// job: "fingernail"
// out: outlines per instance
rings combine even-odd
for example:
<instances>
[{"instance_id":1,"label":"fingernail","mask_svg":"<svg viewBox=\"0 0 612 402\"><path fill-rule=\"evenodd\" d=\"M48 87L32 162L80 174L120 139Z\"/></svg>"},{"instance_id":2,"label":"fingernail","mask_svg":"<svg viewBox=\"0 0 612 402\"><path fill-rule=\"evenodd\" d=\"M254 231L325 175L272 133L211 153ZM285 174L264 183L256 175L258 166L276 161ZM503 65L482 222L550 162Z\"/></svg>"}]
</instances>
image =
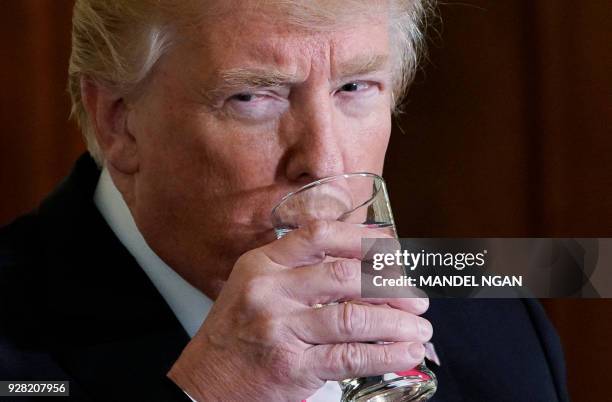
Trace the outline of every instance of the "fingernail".
<instances>
[{"instance_id":1,"label":"fingernail","mask_svg":"<svg viewBox=\"0 0 612 402\"><path fill-rule=\"evenodd\" d=\"M419 307L424 308L422 309L427 309L429 305L429 300L426 298L417 298Z\"/></svg>"},{"instance_id":2,"label":"fingernail","mask_svg":"<svg viewBox=\"0 0 612 402\"><path fill-rule=\"evenodd\" d=\"M430 322L424 319L419 319L418 322L419 333L421 337L425 339L429 339L432 335L433 330L432 326Z\"/></svg>"},{"instance_id":3,"label":"fingernail","mask_svg":"<svg viewBox=\"0 0 612 402\"><path fill-rule=\"evenodd\" d=\"M408 350L409 353L412 358L416 360L422 360L424 356L424 348L422 344L418 343L413 343L409 345Z\"/></svg>"}]
</instances>

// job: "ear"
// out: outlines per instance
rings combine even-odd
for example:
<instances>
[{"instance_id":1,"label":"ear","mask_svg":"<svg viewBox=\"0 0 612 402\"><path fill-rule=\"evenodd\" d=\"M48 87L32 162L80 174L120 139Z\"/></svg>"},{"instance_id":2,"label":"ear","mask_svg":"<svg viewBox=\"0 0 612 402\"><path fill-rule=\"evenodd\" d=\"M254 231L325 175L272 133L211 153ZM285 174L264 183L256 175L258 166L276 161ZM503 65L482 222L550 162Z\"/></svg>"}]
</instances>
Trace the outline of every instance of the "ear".
<instances>
[{"instance_id":1,"label":"ear","mask_svg":"<svg viewBox=\"0 0 612 402\"><path fill-rule=\"evenodd\" d=\"M138 172L138 146L135 136L129 132L127 121L129 110L124 98L111 88L86 77L81 77L81 95L84 105L87 110L99 146L104 156L105 163L121 173L130 175Z\"/></svg>"}]
</instances>

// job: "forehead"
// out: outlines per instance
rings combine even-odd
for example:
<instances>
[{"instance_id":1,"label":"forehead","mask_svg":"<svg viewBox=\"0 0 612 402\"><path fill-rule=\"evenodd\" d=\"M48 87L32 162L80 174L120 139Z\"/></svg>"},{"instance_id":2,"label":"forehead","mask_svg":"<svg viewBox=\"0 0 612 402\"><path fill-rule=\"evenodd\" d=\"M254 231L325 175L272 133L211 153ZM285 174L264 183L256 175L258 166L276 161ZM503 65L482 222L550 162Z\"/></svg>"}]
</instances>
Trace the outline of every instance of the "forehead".
<instances>
[{"instance_id":1,"label":"forehead","mask_svg":"<svg viewBox=\"0 0 612 402\"><path fill-rule=\"evenodd\" d=\"M389 23L386 8L363 2L362 7L344 8L342 12L338 10L307 9L298 7L293 9L288 6L274 7L275 2L265 1L254 7L252 2L240 2L228 12L219 12L203 17L200 24L194 25L184 32L189 44L188 55L193 58L198 58L206 65L204 69L210 72L223 68L273 65L285 70L290 74L299 74L307 62L326 61L331 69L338 65L354 59L365 59L372 56L387 56L389 51ZM340 13L337 17L331 11Z\"/></svg>"}]
</instances>

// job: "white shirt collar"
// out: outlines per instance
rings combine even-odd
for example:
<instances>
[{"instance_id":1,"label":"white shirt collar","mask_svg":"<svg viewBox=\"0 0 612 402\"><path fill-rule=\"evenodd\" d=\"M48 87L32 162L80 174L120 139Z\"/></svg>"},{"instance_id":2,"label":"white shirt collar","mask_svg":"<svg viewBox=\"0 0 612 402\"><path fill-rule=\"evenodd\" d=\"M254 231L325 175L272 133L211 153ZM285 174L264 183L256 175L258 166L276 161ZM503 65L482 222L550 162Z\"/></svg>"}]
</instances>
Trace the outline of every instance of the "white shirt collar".
<instances>
[{"instance_id":1,"label":"white shirt collar","mask_svg":"<svg viewBox=\"0 0 612 402\"><path fill-rule=\"evenodd\" d=\"M114 184L108 171L105 167L101 174L94 196L94 203L114 233L142 268L171 309L189 336L193 337L200 327L212 307L213 301L203 293L185 280L156 255L154 251L149 247L136 225L130 211L121 194Z\"/></svg>"}]
</instances>

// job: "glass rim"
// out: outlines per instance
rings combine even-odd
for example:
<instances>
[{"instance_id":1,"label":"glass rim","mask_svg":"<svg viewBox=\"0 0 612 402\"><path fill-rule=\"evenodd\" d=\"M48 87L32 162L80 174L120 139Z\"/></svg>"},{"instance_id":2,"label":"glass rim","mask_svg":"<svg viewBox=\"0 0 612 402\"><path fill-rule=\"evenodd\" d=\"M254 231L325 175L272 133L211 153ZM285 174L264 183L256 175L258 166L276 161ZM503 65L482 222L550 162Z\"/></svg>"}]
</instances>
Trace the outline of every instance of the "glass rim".
<instances>
[{"instance_id":1,"label":"glass rim","mask_svg":"<svg viewBox=\"0 0 612 402\"><path fill-rule=\"evenodd\" d=\"M272 208L271 212L271 216L273 219L275 218L277 209L289 198L308 190L313 187L342 178L361 177L370 177L377 181L384 183L384 179L379 175L374 173L366 172L354 172L352 173L345 173L326 177L316 180L305 185L293 191L288 193L282 197L276 205ZM378 194L382 187L382 186L377 187L376 191L368 201L374 198Z\"/></svg>"}]
</instances>

